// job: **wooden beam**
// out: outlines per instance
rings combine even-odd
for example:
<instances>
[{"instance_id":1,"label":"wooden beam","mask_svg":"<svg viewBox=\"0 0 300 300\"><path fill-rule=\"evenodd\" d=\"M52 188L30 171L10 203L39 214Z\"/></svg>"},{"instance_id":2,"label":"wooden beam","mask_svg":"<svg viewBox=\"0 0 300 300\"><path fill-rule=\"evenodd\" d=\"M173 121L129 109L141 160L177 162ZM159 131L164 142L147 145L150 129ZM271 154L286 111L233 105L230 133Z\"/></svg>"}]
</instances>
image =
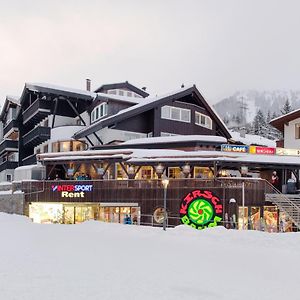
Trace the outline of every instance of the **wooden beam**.
<instances>
[{"instance_id":1,"label":"wooden beam","mask_svg":"<svg viewBox=\"0 0 300 300\"><path fill-rule=\"evenodd\" d=\"M54 128L55 119L56 117L56 113L58 105L58 98L55 98L55 104L53 113L52 124L52 128Z\"/></svg>"},{"instance_id":2,"label":"wooden beam","mask_svg":"<svg viewBox=\"0 0 300 300\"><path fill-rule=\"evenodd\" d=\"M50 170L49 175L48 173L48 177L50 177L52 173L56 166L56 164L54 164Z\"/></svg>"}]
</instances>

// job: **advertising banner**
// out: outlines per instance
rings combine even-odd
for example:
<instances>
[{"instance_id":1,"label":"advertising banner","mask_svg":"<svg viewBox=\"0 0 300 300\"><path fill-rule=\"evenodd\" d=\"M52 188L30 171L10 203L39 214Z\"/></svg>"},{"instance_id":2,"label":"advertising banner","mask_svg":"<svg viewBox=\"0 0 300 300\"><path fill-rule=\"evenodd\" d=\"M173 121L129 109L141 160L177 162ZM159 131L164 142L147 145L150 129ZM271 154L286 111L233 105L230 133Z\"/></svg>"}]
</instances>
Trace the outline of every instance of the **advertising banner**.
<instances>
[{"instance_id":1,"label":"advertising banner","mask_svg":"<svg viewBox=\"0 0 300 300\"><path fill-rule=\"evenodd\" d=\"M280 148L276 148L276 154L279 155L294 156L300 156L300 150L298 149L292 149Z\"/></svg>"},{"instance_id":2,"label":"advertising banner","mask_svg":"<svg viewBox=\"0 0 300 300\"><path fill-rule=\"evenodd\" d=\"M276 148L270 147L253 146L250 146L250 148L249 153L253 154L266 155L272 155L276 154Z\"/></svg>"},{"instance_id":3,"label":"advertising banner","mask_svg":"<svg viewBox=\"0 0 300 300\"><path fill-rule=\"evenodd\" d=\"M249 151L249 146L245 145L236 145L226 144L222 144L221 147L221 151L227 152L244 153L248 153Z\"/></svg>"}]
</instances>

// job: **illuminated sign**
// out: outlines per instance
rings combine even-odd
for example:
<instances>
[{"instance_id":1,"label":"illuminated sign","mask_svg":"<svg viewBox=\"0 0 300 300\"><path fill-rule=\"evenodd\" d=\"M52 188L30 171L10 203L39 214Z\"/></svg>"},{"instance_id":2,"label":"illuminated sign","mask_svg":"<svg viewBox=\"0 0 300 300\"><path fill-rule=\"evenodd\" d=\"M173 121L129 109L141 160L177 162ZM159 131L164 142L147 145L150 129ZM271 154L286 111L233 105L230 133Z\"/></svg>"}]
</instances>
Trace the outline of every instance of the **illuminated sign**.
<instances>
[{"instance_id":1,"label":"illuminated sign","mask_svg":"<svg viewBox=\"0 0 300 300\"><path fill-rule=\"evenodd\" d=\"M296 149L292 149L280 148L276 148L276 154L279 155L295 156L300 156L300 150Z\"/></svg>"},{"instance_id":2,"label":"illuminated sign","mask_svg":"<svg viewBox=\"0 0 300 300\"><path fill-rule=\"evenodd\" d=\"M194 190L186 195L183 199L180 206L180 215L182 223L190 226L196 229L203 229L209 227L215 227L222 220L223 206L220 199L210 191L206 190Z\"/></svg>"},{"instance_id":3,"label":"illuminated sign","mask_svg":"<svg viewBox=\"0 0 300 300\"><path fill-rule=\"evenodd\" d=\"M248 153L249 149L249 146L245 145L236 145L226 144L222 144L221 147L221 151L228 152L233 152L244 153Z\"/></svg>"},{"instance_id":4,"label":"illuminated sign","mask_svg":"<svg viewBox=\"0 0 300 300\"><path fill-rule=\"evenodd\" d=\"M268 155L272 155L276 154L276 148L270 147L251 146L250 147L249 152L252 154L257 154Z\"/></svg>"},{"instance_id":5,"label":"illuminated sign","mask_svg":"<svg viewBox=\"0 0 300 300\"><path fill-rule=\"evenodd\" d=\"M84 198L85 194L85 192L91 192L93 188L93 185L89 184L83 184L75 185L72 184L68 185L52 185L51 187L53 192L61 192L61 197L64 198Z\"/></svg>"}]
</instances>

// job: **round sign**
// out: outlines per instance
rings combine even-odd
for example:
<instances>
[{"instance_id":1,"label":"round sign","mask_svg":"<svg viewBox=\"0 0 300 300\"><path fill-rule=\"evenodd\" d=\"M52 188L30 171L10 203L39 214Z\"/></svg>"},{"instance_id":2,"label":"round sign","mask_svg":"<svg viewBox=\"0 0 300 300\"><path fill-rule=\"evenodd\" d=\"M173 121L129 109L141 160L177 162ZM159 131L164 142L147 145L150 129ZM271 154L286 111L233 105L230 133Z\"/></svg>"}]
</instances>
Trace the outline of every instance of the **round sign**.
<instances>
[{"instance_id":1,"label":"round sign","mask_svg":"<svg viewBox=\"0 0 300 300\"><path fill-rule=\"evenodd\" d=\"M217 226L222 219L223 207L220 199L210 191L206 190L194 190L186 195L181 202L180 211L181 222L194 228L199 229L204 229L204 228Z\"/></svg>"}]
</instances>

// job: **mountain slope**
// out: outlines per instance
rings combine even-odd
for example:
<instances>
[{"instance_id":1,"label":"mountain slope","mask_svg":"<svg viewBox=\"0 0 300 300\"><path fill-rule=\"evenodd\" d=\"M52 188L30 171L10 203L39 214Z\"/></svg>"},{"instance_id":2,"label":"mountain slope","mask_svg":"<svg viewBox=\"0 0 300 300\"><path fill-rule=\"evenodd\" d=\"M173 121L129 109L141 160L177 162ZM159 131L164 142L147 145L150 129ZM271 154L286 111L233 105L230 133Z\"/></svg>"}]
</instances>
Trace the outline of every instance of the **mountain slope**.
<instances>
[{"instance_id":1,"label":"mountain slope","mask_svg":"<svg viewBox=\"0 0 300 300\"><path fill-rule=\"evenodd\" d=\"M270 112L271 117L274 114L279 115L281 114L280 110L281 110L283 106L287 99L289 100L293 109L300 108L300 90L295 91L289 90L260 91L252 90L246 91L239 91L235 93L231 96L222 100L213 106L217 111L222 119L225 120L230 121L237 116L241 119L242 123L248 123L253 121L254 117L259 109L266 115Z\"/></svg>"}]
</instances>

